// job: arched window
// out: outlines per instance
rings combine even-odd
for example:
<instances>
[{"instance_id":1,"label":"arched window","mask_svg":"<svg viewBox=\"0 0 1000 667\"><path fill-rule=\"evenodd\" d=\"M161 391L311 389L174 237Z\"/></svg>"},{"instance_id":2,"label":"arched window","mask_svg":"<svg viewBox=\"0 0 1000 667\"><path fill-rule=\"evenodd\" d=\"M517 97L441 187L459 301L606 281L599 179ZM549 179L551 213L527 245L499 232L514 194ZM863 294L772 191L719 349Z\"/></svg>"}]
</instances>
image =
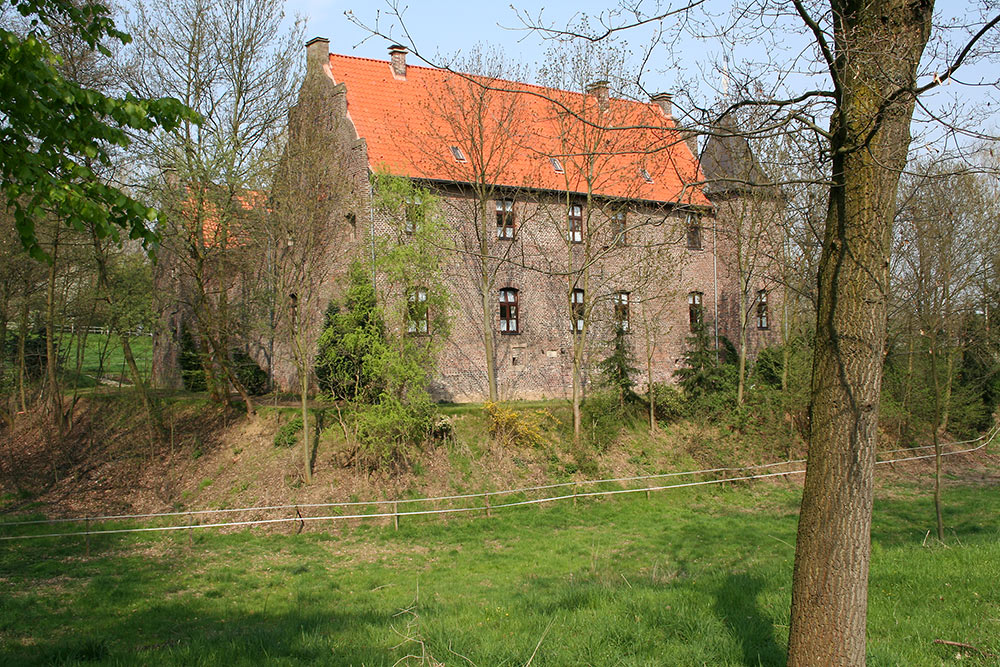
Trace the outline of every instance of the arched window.
<instances>
[{"instance_id":1,"label":"arched window","mask_svg":"<svg viewBox=\"0 0 1000 667\"><path fill-rule=\"evenodd\" d=\"M499 295L500 317L500 332L503 334L515 334L519 333L518 313L518 290L513 288L505 288L500 290Z\"/></svg>"},{"instance_id":2,"label":"arched window","mask_svg":"<svg viewBox=\"0 0 1000 667\"><path fill-rule=\"evenodd\" d=\"M409 290L407 297L408 298L407 309L407 330L409 334L418 335L426 335L429 330L428 326L427 291L426 287L416 287Z\"/></svg>"},{"instance_id":3,"label":"arched window","mask_svg":"<svg viewBox=\"0 0 1000 667\"><path fill-rule=\"evenodd\" d=\"M703 322L703 293L699 292L692 292L688 294L689 314L689 319L690 327L692 331L696 330Z\"/></svg>"}]
</instances>

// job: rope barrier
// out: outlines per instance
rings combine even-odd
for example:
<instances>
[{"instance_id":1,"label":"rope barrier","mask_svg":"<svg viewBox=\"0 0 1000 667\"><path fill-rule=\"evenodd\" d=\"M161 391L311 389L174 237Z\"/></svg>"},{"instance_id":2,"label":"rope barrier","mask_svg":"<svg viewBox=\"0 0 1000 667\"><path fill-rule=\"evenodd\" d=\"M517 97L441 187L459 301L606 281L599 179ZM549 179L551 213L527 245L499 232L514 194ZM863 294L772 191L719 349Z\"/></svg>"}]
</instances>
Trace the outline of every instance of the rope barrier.
<instances>
[{"instance_id":1,"label":"rope barrier","mask_svg":"<svg viewBox=\"0 0 1000 667\"><path fill-rule=\"evenodd\" d=\"M486 504L482 506L340 515L308 516L281 517L277 518L188 525L156 526L64 532L14 536L0 536L0 541L149 532L157 532L193 529L252 526L296 522L391 518L397 521L400 517L478 512L550 503L577 498L608 496L682 488L770 478L804 473L806 468L709 480L700 480L675 484L634 488L592 491L496 504L489 503L488 497L528 490L539 490L589 484L648 479L713 472L770 468L805 461L801 460L790 461L737 468L724 468L621 478L564 483L513 490L418 499L409 499L413 502L480 497L486 498ZM999 425L989 433L975 439L948 444L966 444L983 440L979 446L956 451L942 452L942 457L974 452L987 447L1000 431ZM405 502L401 501L382 501L271 506L278 509L367 505ZM217 511L252 511L250 510L205 510L183 513L167 513L144 515L118 515L112 518L145 518L151 516L172 516L202 514ZM934 458L936 453L916 456L876 461L876 465ZM2 527L45 523L57 523L61 520L1 523ZM85 517L71 520L99 521L102 517Z\"/></svg>"}]
</instances>

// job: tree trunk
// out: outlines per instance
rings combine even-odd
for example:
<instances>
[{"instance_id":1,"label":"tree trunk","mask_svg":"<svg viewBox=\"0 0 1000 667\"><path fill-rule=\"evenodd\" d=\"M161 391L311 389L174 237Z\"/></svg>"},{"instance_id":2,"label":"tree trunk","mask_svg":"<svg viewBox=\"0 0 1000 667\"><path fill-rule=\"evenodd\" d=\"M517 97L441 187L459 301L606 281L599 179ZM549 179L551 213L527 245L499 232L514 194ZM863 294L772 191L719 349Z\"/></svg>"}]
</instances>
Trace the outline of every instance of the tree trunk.
<instances>
[{"instance_id":1,"label":"tree trunk","mask_svg":"<svg viewBox=\"0 0 1000 667\"><path fill-rule=\"evenodd\" d=\"M64 435L64 425L63 404L58 375L58 351L55 345L55 332L54 328L55 310L55 284L57 272L59 234L58 227L54 233L52 245L51 260L48 273L46 297L46 319L45 323L46 337L46 363L49 400L58 437L61 441Z\"/></svg>"},{"instance_id":2,"label":"tree trunk","mask_svg":"<svg viewBox=\"0 0 1000 667\"><path fill-rule=\"evenodd\" d=\"M489 200L481 194L480 205L480 216L482 220L482 225L478 232L479 254L480 285L482 294L482 328L489 397L490 402L496 402L498 398L498 389L496 357L493 334L494 321L493 316L493 284L489 264L489 249L488 242L490 229L489 224Z\"/></svg>"},{"instance_id":3,"label":"tree trunk","mask_svg":"<svg viewBox=\"0 0 1000 667\"><path fill-rule=\"evenodd\" d=\"M811 396L808 462L799 523L794 567L788 665L864 665L871 518L878 408L886 330L886 301L892 218L900 170L905 166L914 97L901 91L914 87L916 70L930 31L933 3L898 0L833 0L835 62L830 66L836 89L836 107L831 122L832 180L823 250L820 262L817 323Z\"/></svg>"},{"instance_id":4,"label":"tree trunk","mask_svg":"<svg viewBox=\"0 0 1000 667\"><path fill-rule=\"evenodd\" d=\"M738 382L737 405L742 406L744 402L747 350L747 329L748 319L746 309L746 303L747 299L744 290L741 290L741 294L739 300L740 313L739 318L740 335L739 340L738 363Z\"/></svg>"},{"instance_id":5,"label":"tree trunk","mask_svg":"<svg viewBox=\"0 0 1000 667\"><path fill-rule=\"evenodd\" d=\"M26 297L22 302L18 344L18 378L20 405L20 410L22 413L27 411L26 390L25 382L26 380L26 343L29 313L28 299Z\"/></svg>"},{"instance_id":6,"label":"tree trunk","mask_svg":"<svg viewBox=\"0 0 1000 667\"><path fill-rule=\"evenodd\" d=\"M308 393L308 375L303 367L299 369L300 387L301 407L303 427L303 466L304 476L306 483L312 483L311 459L310 432L307 403Z\"/></svg>"},{"instance_id":7,"label":"tree trunk","mask_svg":"<svg viewBox=\"0 0 1000 667\"><path fill-rule=\"evenodd\" d=\"M936 526L938 539L943 542L944 538L944 532L941 501L941 465L942 453L940 439L940 434L942 427L942 408L940 380L938 373L938 334L934 330L931 334L931 365L932 383L934 394L934 418L932 439L935 455L935 473L934 502L936 518Z\"/></svg>"}]
</instances>

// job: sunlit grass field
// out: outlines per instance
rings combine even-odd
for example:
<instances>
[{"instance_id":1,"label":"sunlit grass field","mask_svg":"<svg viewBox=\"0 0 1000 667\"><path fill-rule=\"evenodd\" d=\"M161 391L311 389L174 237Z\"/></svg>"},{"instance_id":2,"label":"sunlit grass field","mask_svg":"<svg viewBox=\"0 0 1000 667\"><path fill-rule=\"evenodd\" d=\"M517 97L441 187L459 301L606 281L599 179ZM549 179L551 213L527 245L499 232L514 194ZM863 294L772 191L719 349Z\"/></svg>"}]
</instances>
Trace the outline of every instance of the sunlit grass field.
<instances>
[{"instance_id":1,"label":"sunlit grass field","mask_svg":"<svg viewBox=\"0 0 1000 667\"><path fill-rule=\"evenodd\" d=\"M784 659L799 489L789 482L775 484L678 490L616 498L495 512L493 518L405 518L396 532L390 524L337 528L312 523L298 536L292 523L284 534L192 532L93 537L88 548L81 537L0 543L0 664L306 665L476 664L481 665L782 665ZM881 484L876 498L870 588L869 665L1000 664L1000 492L984 486L950 486L946 492L948 539L944 546L926 536L934 517L928 491L915 485ZM976 650L933 643L935 639L971 644Z\"/></svg>"}]
</instances>

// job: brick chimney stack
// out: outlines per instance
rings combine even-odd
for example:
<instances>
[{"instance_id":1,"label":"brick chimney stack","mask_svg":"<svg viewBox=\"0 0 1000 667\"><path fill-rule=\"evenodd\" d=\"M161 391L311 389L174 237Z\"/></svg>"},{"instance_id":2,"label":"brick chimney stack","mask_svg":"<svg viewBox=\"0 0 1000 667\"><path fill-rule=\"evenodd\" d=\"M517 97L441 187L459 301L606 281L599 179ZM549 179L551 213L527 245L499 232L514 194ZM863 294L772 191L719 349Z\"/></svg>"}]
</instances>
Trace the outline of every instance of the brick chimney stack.
<instances>
[{"instance_id":1,"label":"brick chimney stack","mask_svg":"<svg viewBox=\"0 0 1000 667\"><path fill-rule=\"evenodd\" d=\"M315 37L306 42L307 60L306 75L321 74L324 66L328 64L329 60L329 39L322 37Z\"/></svg>"},{"instance_id":2,"label":"brick chimney stack","mask_svg":"<svg viewBox=\"0 0 1000 667\"><path fill-rule=\"evenodd\" d=\"M391 66L394 77L402 79L406 79L406 72L407 68L406 61L407 48L398 44L393 44L388 49L391 61Z\"/></svg>"},{"instance_id":3,"label":"brick chimney stack","mask_svg":"<svg viewBox=\"0 0 1000 667\"><path fill-rule=\"evenodd\" d=\"M658 104L663 111L665 115L672 117L672 94L667 92L660 92L651 96L650 100L655 103Z\"/></svg>"},{"instance_id":4,"label":"brick chimney stack","mask_svg":"<svg viewBox=\"0 0 1000 667\"><path fill-rule=\"evenodd\" d=\"M602 111L606 111L609 104L609 82L606 80L599 80L591 83L587 86L586 91L589 95L594 95L597 100L599 107Z\"/></svg>"}]
</instances>

